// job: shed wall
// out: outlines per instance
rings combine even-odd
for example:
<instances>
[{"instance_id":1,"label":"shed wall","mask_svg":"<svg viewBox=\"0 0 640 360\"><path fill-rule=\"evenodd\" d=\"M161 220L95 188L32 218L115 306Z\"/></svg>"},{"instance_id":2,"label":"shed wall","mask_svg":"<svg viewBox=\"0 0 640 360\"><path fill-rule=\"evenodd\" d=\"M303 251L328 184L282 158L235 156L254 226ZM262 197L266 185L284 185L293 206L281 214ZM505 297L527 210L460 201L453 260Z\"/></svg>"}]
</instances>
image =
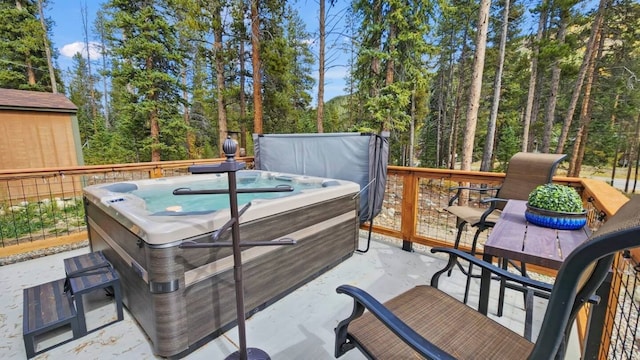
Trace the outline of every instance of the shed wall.
<instances>
[{"instance_id":1,"label":"shed wall","mask_svg":"<svg viewBox=\"0 0 640 360\"><path fill-rule=\"evenodd\" d=\"M83 165L76 114L68 112L62 112L11 110L5 109L0 111L0 133L3 137L0 141L0 169L16 169L61 167ZM45 198L69 198L79 196L82 188L80 179L73 177L57 177L48 179L32 179L8 180L0 185L0 194L11 202L41 200Z\"/></svg>"},{"instance_id":2,"label":"shed wall","mask_svg":"<svg viewBox=\"0 0 640 360\"><path fill-rule=\"evenodd\" d=\"M0 134L3 134L3 138L0 142L0 169L42 168L46 167L69 166L79 165L74 138L74 128L73 123L75 115L68 113L38 112L32 111L4 110L0 112Z\"/></svg>"}]
</instances>

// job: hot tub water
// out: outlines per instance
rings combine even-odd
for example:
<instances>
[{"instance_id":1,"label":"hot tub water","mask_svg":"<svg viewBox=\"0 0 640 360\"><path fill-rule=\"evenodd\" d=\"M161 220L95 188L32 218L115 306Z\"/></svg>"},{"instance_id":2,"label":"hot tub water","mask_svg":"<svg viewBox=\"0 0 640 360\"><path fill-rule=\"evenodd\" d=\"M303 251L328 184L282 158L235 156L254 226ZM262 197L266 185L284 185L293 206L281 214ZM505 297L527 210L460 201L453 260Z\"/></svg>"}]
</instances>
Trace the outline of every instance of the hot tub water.
<instances>
[{"instance_id":1,"label":"hot tub water","mask_svg":"<svg viewBox=\"0 0 640 360\"><path fill-rule=\"evenodd\" d=\"M148 211L153 215L176 215L213 212L230 207L228 194L204 195L178 196L171 193L176 189L176 185L169 184L148 188L143 188L129 192L144 200ZM238 193L238 205L242 206L256 199L268 199L279 198L293 195L308 189L314 189L322 187L322 183L294 183L290 181L273 178L258 178L243 180L238 182L238 188L267 188L282 185L292 186L294 190L290 192L248 193ZM227 182L225 178L223 181L200 180L189 183L186 187L192 190L219 189L227 189Z\"/></svg>"}]
</instances>

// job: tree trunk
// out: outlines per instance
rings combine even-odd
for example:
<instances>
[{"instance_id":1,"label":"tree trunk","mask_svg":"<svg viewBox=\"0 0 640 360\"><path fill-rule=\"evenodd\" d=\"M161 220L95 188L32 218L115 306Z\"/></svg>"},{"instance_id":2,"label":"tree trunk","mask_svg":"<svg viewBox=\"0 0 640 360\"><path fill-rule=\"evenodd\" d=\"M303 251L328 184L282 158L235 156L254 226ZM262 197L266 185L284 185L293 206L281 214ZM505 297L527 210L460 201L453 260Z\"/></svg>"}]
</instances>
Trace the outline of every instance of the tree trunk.
<instances>
[{"instance_id":1,"label":"tree trunk","mask_svg":"<svg viewBox=\"0 0 640 360\"><path fill-rule=\"evenodd\" d=\"M411 111L410 116L411 118L410 123L409 156L409 166L411 167L415 166L414 161L414 151L415 143L414 145L415 131L415 87L411 95Z\"/></svg>"},{"instance_id":2,"label":"tree trunk","mask_svg":"<svg viewBox=\"0 0 640 360\"><path fill-rule=\"evenodd\" d=\"M156 162L161 160L161 156L159 147L160 143L160 131L158 114L157 103L157 95L155 90L152 90L149 95L149 99L153 106L149 113L150 135L152 140L151 153L151 161ZM150 72L153 70L153 63L151 58L146 58L146 70Z\"/></svg>"},{"instance_id":3,"label":"tree trunk","mask_svg":"<svg viewBox=\"0 0 640 360\"><path fill-rule=\"evenodd\" d=\"M636 119L635 128L635 132L630 149L631 147L629 158L625 186L624 191L628 193L629 189L630 177L633 165L634 164L638 164L638 148L640 136L640 113Z\"/></svg>"},{"instance_id":4,"label":"tree trunk","mask_svg":"<svg viewBox=\"0 0 640 360\"><path fill-rule=\"evenodd\" d=\"M263 134L263 119L261 73L260 48L260 20L258 11L259 9L259 0L251 0L251 12L252 54L253 86L254 119L254 134Z\"/></svg>"},{"instance_id":5,"label":"tree trunk","mask_svg":"<svg viewBox=\"0 0 640 360\"><path fill-rule=\"evenodd\" d=\"M393 59L393 56L389 56L386 66L385 83L386 87L393 85L394 79L395 63ZM387 39L388 43L388 53L392 55L395 51L396 47L395 45L397 33L397 29L395 24L392 24L389 30L389 34ZM380 131L389 131L391 128L392 120L391 115L388 115L385 122L382 127Z\"/></svg>"},{"instance_id":6,"label":"tree trunk","mask_svg":"<svg viewBox=\"0 0 640 360\"><path fill-rule=\"evenodd\" d=\"M104 26L104 19L99 11L98 15L98 19L96 19L96 27L100 37L101 48L102 66L102 70L106 72L107 71L106 36ZM110 113L109 109L110 107L108 93L107 76L102 77L104 104L105 128L110 129Z\"/></svg>"},{"instance_id":7,"label":"tree trunk","mask_svg":"<svg viewBox=\"0 0 640 360\"><path fill-rule=\"evenodd\" d=\"M28 84L32 86L37 84L36 83L36 78L32 63L30 59L30 53L27 49L24 54L25 58L25 65L27 74L27 78ZM18 10L22 10L22 0L16 0L16 7Z\"/></svg>"},{"instance_id":8,"label":"tree trunk","mask_svg":"<svg viewBox=\"0 0 640 360\"><path fill-rule=\"evenodd\" d=\"M488 26L489 14L491 0L481 0L480 5L477 29L476 46L470 90L469 91L469 103L467 109L466 124L463 145L461 170L471 170L471 166L473 155L474 140L479 108L485 57Z\"/></svg>"},{"instance_id":9,"label":"tree trunk","mask_svg":"<svg viewBox=\"0 0 640 360\"><path fill-rule=\"evenodd\" d=\"M569 166L568 176L575 177L579 177L582 161L584 155L588 134L589 126L591 118L592 101L591 94L593 83L597 80L598 74L595 70L597 60L600 56L601 52L603 39L601 36L601 31L596 36L598 39L597 43L597 48L593 53L593 55L589 61L588 71L586 75L587 81L583 97L580 115L580 125L572 153L572 155Z\"/></svg>"},{"instance_id":10,"label":"tree trunk","mask_svg":"<svg viewBox=\"0 0 640 360\"><path fill-rule=\"evenodd\" d=\"M190 113L188 103L188 97L189 95L187 85L187 72L186 65L183 65L181 77L182 79L183 91L182 95L183 101L183 121L187 127L186 134L187 150L189 159L193 159L197 158L195 144L196 137L193 130L190 126Z\"/></svg>"},{"instance_id":11,"label":"tree trunk","mask_svg":"<svg viewBox=\"0 0 640 360\"><path fill-rule=\"evenodd\" d=\"M557 155L563 153L573 117L585 78L589 63L589 60L592 56L596 47L597 35L599 33L602 26L604 15L608 0L600 0L596 17L592 24L590 37L588 41L582 64L581 64L573 91L569 106L564 121L560 137L556 151Z\"/></svg>"},{"instance_id":12,"label":"tree trunk","mask_svg":"<svg viewBox=\"0 0 640 360\"><path fill-rule=\"evenodd\" d=\"M378 56L374 56L372 60L371 65L372 76L374 80L374 84L371 88L369 96L373 97L377 97L379 94L379 78L381 71L381 67L380 60ZM382 27L382 0L373 0L373 20L374 26ZM381 46L381 32L379 32L374 35L373 40L371 46L376 52L380 50Z\"/></svg>"},{"instance_id":13,"label":"tree trunk","mask_svg":"<svg viewBox=\"0 0 640 360\"><path fill-rule=\"evenodd\" d=\"M52 93L58 93L57 89L57 85L55 75L52 58L47 29L46 23L45 21L42 0L38 0L38 8L40 19L40 23L42 27L43 33L43 41L47 62L51 85ZM88 75L91 76L91 74Z\"/></svg>"},{"instance_id":14,"label":"tree trunk","mask_svg":"<svg viewBox=\"0 0 640 360\"><path fill-rule=\"evenodd\" d=\"M246 80L245 76L246 72L245 63L245 41L247 41L246 36L246 30L243 24L240 28L239 41L238 58L240 70L239 75L239 118L241 135L240 133L240 147L246 150L247 146L246 140L247 126L249 122L246 115ZM239 19L233 20L244 24L244 19L247 11L246 2L243 0L237 0L240 7Z\"/></svg>"},{"instance_id":15,"label":"tree trunk","mask_svg":"<svg viewBox=\"0 0 640 360\"><path fill-rule=\"evenodd\" d=\"M498 65L494 81L494 89L492 106L491 110L483 156L480 171L490 171L493 167L492 161L493 155L493 151L495 140L496 125L501 93L501 81L504 64L506 43L508 32L510 0L505 0L503 12L503 20L501 34Z\"/></svg>"},{"instance_id":16,"label":"tree trunk","mask_svg":"<svg viewBox=\"0 0 640 360\"><path fill-rule=\"evenodd\" d=\"M317 105L317 133L323 133L324 99L324 87L325 65L325 0L319 0L320 9L319 10L319 69Z\"/></svg>"},{"instance_id":17,"label":"tree trunk","mask_svg":"<svg viewBox=\"0 0 640 360\"><path fill-rule=\"evenodd\" d=\"M436 120L436 153L435 158L436 160L435 167L439 167L441 163L441 153L442 131L442 123L445 116L444 96L445 92L444 79L444 71L439 71L439 79L438 83L441 90L438 95L438 100Z\"/></svg>"},{"instance_id":18,"label":"tree trunk","mask_svg":"<svg viewBox=\"0 0 640 360\"><path fill-rule=\"evenodd\" d=\"M560 81L561 69L559 59L555 59L552 66L552 72L550 88L550 92L546 108L544 123L544 127L542 145L541 149L543 153L549 153L551 145L551 139L553 131L553 125ZM560 15L560 22L557 36L557 40L559 47L564 44L566 37L567 23L569 15L567 9L562 9Z\"/></svg>"},{"instance_id":19,"label":"tree trunk","mask_svg":"<svg viewBox=\"0 0 640 360\"><path fill-rule=\"evenodd\" d=\"M81 4L81 15L83 27L84 45L86 51L87 57L88 85L91 104L92 121L94 130L94 134L98 129L95 123L97 116L97 103L95 93L95 89L92 72L91 63L90 46L89 39L88 22L87 9L86 2Z\"/></svg>"},{"instance_id":20,"label":"tree trunk","mask_svg":"<svg viewBox=\"0 0 640 360\"><path fill-rule=\"evenodd\" d=\"M223 26L220 20L222 10L218 2L214 0L213 13L215 18L213 22L214 43L213 48L215 56L216 82L216 92L218 116L218 133L219 137L218 144L218 153L220 157L224 157L223 145L228 135L225 95L224 61L223 55L222 50L223 52Z\"/></svg>"},{"instance_id":21,"label":"tree trunk","mask_svg":"<svg viewBox=\"0 0 640 360\"><path fill-rule=\"evenodd\" d=\"M449 150L448 169L454 169L457 156L456 155L457 151L458 133L458 126L462 101L462 97L464 93L464 86L463 86L466 73L465 61L468 48L467 44L468 26L466 26L463 35L462 41L463 47L460 56L458 78L458 85L456 91L456 96L453 116L451 122L451 130L449 142ZM450 66L451 70L454 70L453 57Z\"/></svg>"},{"instance_id":22,"label":"tree trunk","mask_svg":"<svg viewBox=\"0 0 640 360\"><path fill-rule=\"evenodd\" d=\"M529 136L529 132L532 116L537 83L537 73L540 41L542 40L547 13L546 6L543 5L543 9L540 13L538 28L535 41L534 41L531 59L530 77L527 100L523 121L523 130L522 151L528 151Z\"/></svg>"}]
</instances>

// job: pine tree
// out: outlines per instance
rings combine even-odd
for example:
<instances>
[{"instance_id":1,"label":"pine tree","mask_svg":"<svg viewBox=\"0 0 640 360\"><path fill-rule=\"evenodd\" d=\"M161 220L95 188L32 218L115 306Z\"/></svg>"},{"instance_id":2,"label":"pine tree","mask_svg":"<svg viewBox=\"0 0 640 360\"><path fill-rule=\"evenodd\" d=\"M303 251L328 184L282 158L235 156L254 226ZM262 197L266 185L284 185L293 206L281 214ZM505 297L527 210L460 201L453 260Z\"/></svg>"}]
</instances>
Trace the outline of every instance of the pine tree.
<instances>
[{"instance_id":1,"label":"pine tree","mask_svg":"<svg viewBox=\"0 0 640 360\"><path fill-rule=\"evenodd\" d=\"M57 69L51 69L51 74L47 60L47 51L52 53L50 40L48 42L49 34L44 30L51 28L49 19L40 20L39 7L39 0L2 0L0 6L0 87L5 88L44 91L52 91L52 78L58 79L54 82L59 83L59 75ZM46 7L47 3L43 1L40 6Z\"/></svg>"},{"instance_id":2,"label":"pine tree","mask_svg":"<svg viewBox=\"0 0 640 360\"><path fill-rule=\"evenodd\" d=\"M264 129L265 133L294 133L302 129L310 130L310 125L299 123L310 120L306 113L311 102L310 92L313 86L313 80L311 76L311 64L313 60L308 46L303 40L309 37L303 27L299 17L292 8L283 6L276 2L264 12L270 16L263 16L264 33L271 34L261 42L261 55L263 70L262 85L263 83Z\"/></svg>"},{"instance_id":3,"label":"pine tree","mask_svg":"<svg viewBox=\"0 0 640 360\"><path fill-rule=\"evenodd\" d=\"M80 133L80 139L83 147L88 146L90 138L97 132L100 127L98 123L104 122L101 116L97 116L99 113L99 104L94 104L93 99L94 95L100 98L101 94L96 89L92 89L93 84L96 82L94 78L89 72L88 62L80 53L76 53L73 57L73 65L69 75L70 81L68 89L69 93L69 98L78 108L77 116ZM91 161L86 162L91 163Z\"/></svg>"},{"instance_id":4,"label":"pine tree","mask_svg":"<svg viewBox=\"0 0 640 360\"><path fill-rule=\"evenodd\" d=\"M178 111L183 100L181 96L180 67L185 53L179 52L175 23L175 10L168 1L152 1L132 2L125 0L111 0L104 5L107 18L105 24L112 61L111 75L114 91L112 95L114 107L119 122L117 125L121 135L133 149L138 150L137 161L157 161L163 159L180 159L186 157L185 147L186 127Z\"/></svg>"}]
</instances>

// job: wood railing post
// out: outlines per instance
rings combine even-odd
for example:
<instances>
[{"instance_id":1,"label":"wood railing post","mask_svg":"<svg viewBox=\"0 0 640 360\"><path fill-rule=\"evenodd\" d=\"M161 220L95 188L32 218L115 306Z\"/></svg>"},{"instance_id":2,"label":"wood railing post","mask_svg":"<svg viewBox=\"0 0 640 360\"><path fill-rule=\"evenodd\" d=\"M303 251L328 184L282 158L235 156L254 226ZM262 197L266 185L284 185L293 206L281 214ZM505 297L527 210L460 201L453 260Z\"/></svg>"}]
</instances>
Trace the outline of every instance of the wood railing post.
<instances>
[{"instance_id":1,"label":"wood railing post","mask_svg":"<svg viewBox=\"0 0 640 360\"><path fill-rule=\"evenodd\" d=\"M418 178L413 171L403 174L403 181L402 206L401 211L402 215L401 222L401 229L403 244L402 249L406 251L412 251L412 242L415 236L417 213L418 187Z\"/></svg>"},{"instance_id":2,"label":"wood railing post","mask_svg":"<svg viewBox=\"0 0 640 360\"><path fill-rule=\"evenodd\" d=\"M164 177L163 176L163 173L162 168L158 167L155 167L149 171L149 176L151 179Z\"/></svg>"}]
</instances>

